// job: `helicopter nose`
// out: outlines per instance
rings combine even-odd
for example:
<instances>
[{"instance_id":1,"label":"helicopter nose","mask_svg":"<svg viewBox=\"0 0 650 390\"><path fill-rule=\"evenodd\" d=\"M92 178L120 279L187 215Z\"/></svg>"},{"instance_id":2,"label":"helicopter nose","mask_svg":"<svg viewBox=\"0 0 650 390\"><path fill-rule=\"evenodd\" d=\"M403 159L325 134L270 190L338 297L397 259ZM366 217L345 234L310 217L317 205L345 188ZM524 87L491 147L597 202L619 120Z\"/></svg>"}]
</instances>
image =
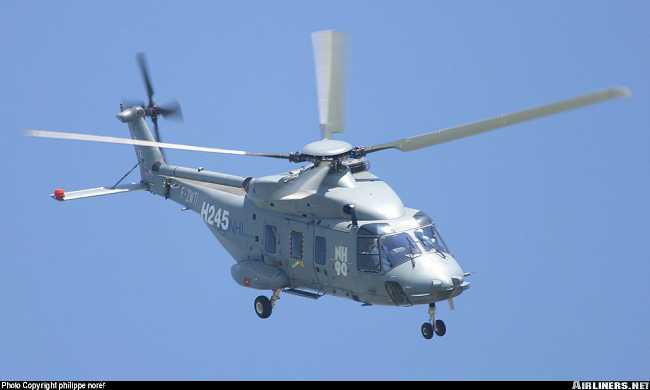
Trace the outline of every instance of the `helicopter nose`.
<instances>
[{"instance_id":1,"label":"helicopter nose","mask_svg":"<svg viewBox=\"0 0 650 390\"><path fill-rule=\"evenodd\" d=\"M442 291L446 291L452 288L453 288L453 284L451 280L451 278L445 278L440 275L436 275L432 280L432 286L434 290Z\"/></svg>"},{"instance_id":2,"label":"helicopter nose","mask_svg":"<svg viewBox=\"0 0 650 390\"><path fill-rule=\"evenodd\" d=\"M434 278L432 283L432 287L435 292L441 293L449 296L450 297L454 297L458 295L470 287L470 283L464 280L464 274L462 275L458 275L450 276L442 280L439 278Z\"/></svg>"},{"instance_id":3,"label":"helicopter nose","mask_svg":"<svg viewBox=\"0 0 650 390\"><path fill-rule=\"evenodd\" d=\"M449 290L465 283L464 279L465 275L462 269L455 259L450 254L442 258L438 258L434 257L435 260L431 262L431 266L427 273L430 275L434 288L441 290Z\"/></svg>"},{"instance_id":4,"label":"helicopter nose","mask_svg":"<svg viewBox=\"0 0 650 390\"><path fill-rule=\"evenodd\" d=\"M430 303L432 300L437 301L452 298L460 294L469 287L469 283L465 279L466 275L452 256L448 255L444 257L433 254L426 254L416 259L415 264L409 263L405 263L399 266L388 273L388 280L399 283L402 287L405 294L412 303Z\"/></svg>"}]
</instances>

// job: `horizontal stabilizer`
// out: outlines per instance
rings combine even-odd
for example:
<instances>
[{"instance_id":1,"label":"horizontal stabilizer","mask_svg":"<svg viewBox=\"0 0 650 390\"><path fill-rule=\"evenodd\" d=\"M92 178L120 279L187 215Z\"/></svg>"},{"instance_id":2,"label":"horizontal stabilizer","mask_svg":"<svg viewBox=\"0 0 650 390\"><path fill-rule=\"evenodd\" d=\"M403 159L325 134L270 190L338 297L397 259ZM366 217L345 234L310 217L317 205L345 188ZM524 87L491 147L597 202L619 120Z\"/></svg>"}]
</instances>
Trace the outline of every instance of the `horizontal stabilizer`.
<instances>
[{"instance_id":1,"label":"horizontal stabilizer","mask_svg":"<svg viewBox=\"0 0 650 390\"><path fill-rule=\"evenodd\" d=\"M115 187L102 187L86 189L68 192L62 189L55 189L53 193L50 196L54 199L60 201L74 200L86 198L116 194L145 189L145 185L141 183L135 183L131 184L127 184Z\"/></svg>"}]
</instances>

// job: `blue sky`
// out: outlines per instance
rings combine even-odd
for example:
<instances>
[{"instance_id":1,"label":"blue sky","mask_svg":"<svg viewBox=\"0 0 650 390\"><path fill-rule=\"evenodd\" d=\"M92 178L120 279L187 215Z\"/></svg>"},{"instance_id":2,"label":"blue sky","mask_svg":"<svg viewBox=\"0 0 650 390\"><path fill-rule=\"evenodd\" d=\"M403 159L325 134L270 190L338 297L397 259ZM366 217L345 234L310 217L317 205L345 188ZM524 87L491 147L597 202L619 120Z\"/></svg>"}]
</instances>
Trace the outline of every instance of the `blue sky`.
<instances>
[{"instance_id":1,"label":"blue sky","mask_svg":"<svg viewBox=\"0 0 650 390\"><path fill-rule=\"evenodd\" d=\"M436 2L432 1L222 2L5 2L0 3L0 52L2 139L4 158L0 259L0 378L99 378L130 379L287 378L370 379L647 378L650 373L649 234L650 103L648 1L564 1ZM389 182L408 205L431 213L465 270L474 271L473 287L457 299L454 313L444 304L438 312L447 324L447 336L425 342L418 333L426 308L361 307L350 301L327 297L315 302L291 296L283 297L270 320L260 321L251 309L256 292L238 287L230 277L231 260L196 215L179 212L179 206L144 193L59 204L47 197L54 187L81 188L111 184L136 161L131 147L22 138L21 129L38 128L123 136L128 132L114 117L121 98L144 98L144 90L135 65L135 52L147 51L159 102L179 98L186 118L184 124L162 122L164 138L172 142L254 150L295 151L319 135L310 31L332 28L348 33L348 131L340 137L355 144L372 144L504 113L614 85L629 85L634 96L413 153L388 152L372 155L372 171ZM287 163L169 151L168 156L176 163L251 176L287 171Z\"/></svg>"}]
</instances>

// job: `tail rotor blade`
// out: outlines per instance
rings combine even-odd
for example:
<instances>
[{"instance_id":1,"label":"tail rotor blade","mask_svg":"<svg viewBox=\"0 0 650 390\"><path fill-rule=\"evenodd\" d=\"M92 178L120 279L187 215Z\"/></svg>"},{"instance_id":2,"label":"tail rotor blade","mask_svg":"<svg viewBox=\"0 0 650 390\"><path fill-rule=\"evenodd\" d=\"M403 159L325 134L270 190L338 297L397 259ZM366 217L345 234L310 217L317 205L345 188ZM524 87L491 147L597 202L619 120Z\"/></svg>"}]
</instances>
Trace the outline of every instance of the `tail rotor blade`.
<instances>
[{"instance_id":1,"label":"tail rotor blade","mask_svg":"<svg viewBox=\"0 0 650 390\"><path fill-rule=\"evenodd\" d=\"M147 64L146 58L144 53L140 52L141 53L137 53L136 58L146 89L150 107L155 104L153 100L154 91L150 76L150 73Z\"/></svg>"},{"instance_id":2,"label":"tail rotor blade","mask_svg":"<svg viewBox=\"0 0 650 390\"><path fill-rule=\"evenodd\" d=\"M162 140L160 134L158 123L158 118L157 116L153 116L151 117L154 127L154 135L156 142L162 142ZM162 155L166 162L167 158L167 157L164 149L160 149Z\"/></svg>"},{"instance_id":3,"label":"tail rotor blade","mask_svg":"<svg viewBox=\"0 0 650 390\"><path fill-rule=\"evenodd\" d=\"M322 138L329 138L331 134L344 131L344 69L345 37L343 33L332 31L320 31L312 34L312 40L314 51L318 96L320 123Z\"/></svg>"},{"instance_id":4,"label":"tail rotor blade","mask_svg":"<svg viewBox=\"0 0 650 390\"><path fill-rule=\"evenodd\" d=\"M179 121L183 121L183 115L181 107L179 101L174 101L159 107L159 111L162 116L166 119L170 119Z\"/></svg>"},{"instance_id":5,"label":"tail rotor blade","mask_svg":"<svg viewBox=\"0 0 650 390\"><path fill-rule=\"evenodd\" d=\"M161 142L160 134L159 129L158 122L158 118L157 116L153 116L151 117L154 127L154 135L155 139L157 142Z\"/></svg>"}]
</instances>

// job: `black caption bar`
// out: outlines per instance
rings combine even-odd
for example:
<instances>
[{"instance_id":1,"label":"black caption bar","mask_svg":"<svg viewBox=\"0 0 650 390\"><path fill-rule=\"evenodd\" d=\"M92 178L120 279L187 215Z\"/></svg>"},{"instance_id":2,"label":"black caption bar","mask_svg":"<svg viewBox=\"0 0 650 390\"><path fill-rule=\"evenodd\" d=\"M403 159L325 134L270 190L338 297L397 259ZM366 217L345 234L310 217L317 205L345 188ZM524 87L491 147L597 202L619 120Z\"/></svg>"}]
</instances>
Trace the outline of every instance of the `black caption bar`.
<instances>
[{"instance_id":1,"label":"black caption bar","mask_svg":"<svg viewBox=\"0 0 650 390\"><path fill-rule=\"evenodd\" d=\"M4 381L0 382L0 390L105 390L149 386L157 388L178 388L179 386L193 388L214 387L217 382L213 381L153 381L146 380L142 381ZM571 390L650 390L650 381L520 381L449 381L445 380L440 382L452 387L457 386L465 386L475 384L483 387L485 383L498 384L500 388L514 388L521 389L523 385L527 388L539 387L544 389L553 388ZM287 386L296 385L305 379L291 378L292 382L287 382ZM232 378L236 380L247 380L247 378Z\"/></svg>"},{"instance_id":2,"label":"black caption bar","mask_svg":"<svg viewBox=\"0 0 650 390\"><path fill-rule=\"evenodd\" d=\"M105 390L107 387L107 381L89 381L85 382L75 381L2 381L0 385L0 390Z\"/></svg>"}]
</instances>

